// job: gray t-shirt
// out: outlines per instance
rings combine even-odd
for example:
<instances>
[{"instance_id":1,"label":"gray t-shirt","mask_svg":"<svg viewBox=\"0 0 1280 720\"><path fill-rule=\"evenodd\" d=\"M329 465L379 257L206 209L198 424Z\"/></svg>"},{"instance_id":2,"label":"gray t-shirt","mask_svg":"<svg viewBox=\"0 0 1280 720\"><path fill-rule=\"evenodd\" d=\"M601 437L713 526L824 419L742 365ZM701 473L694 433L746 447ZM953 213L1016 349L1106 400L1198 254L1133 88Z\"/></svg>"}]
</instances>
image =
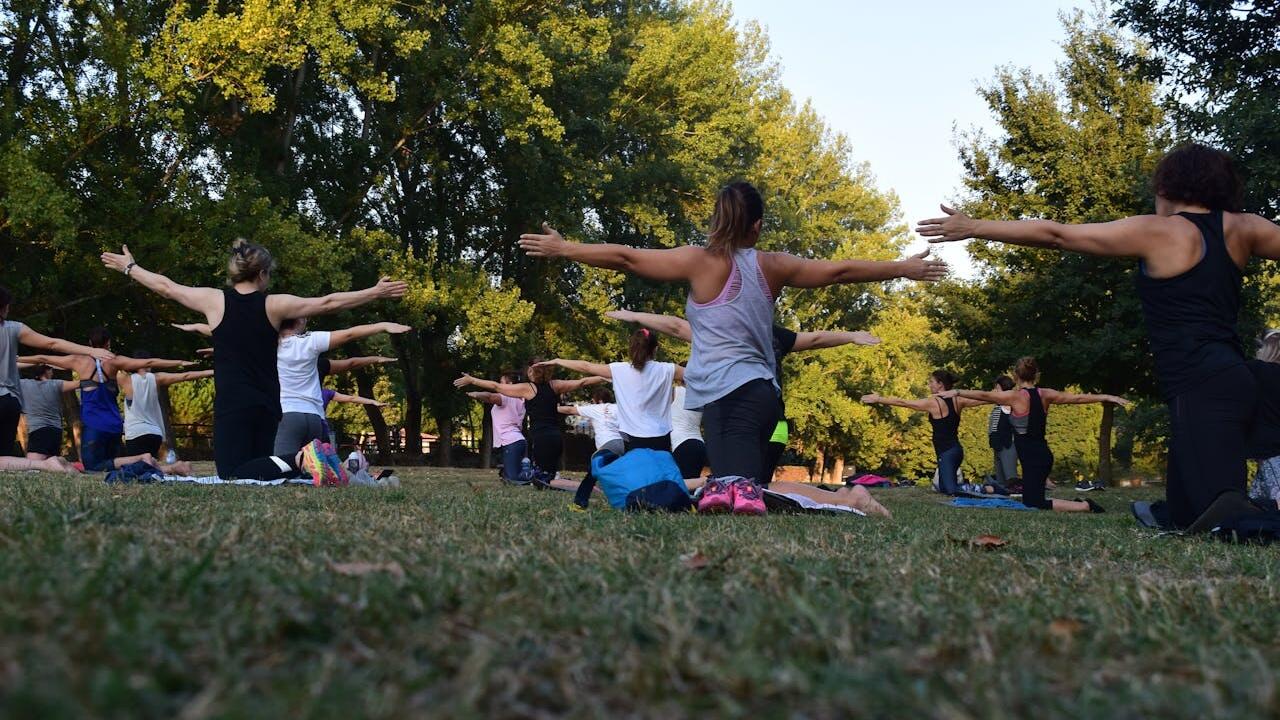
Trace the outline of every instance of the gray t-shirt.
<instances>
[{"instance_id":1,"label":"gray t-shirt","mask_svg":"<svg viewBox=\"0 0 1280 720\"><path fill-rule=\"evenodd\" d=\"M46 428L62 429L62 406L63 380L45 380L21 379L21 389L24 412L27 417L28 432Z\"/></svg>"},{"instance_id":2,"label":"gray t-shirt","mask_svg":"<svg viewBox=\"0 0 1280 720\"><path fill-rule=\"evenodd\" d=\"M6 319L0 327L0 395L9 395L15 397L21 406L23 400L20 385L20 377L18 373L17 360L19 348L19 334L25 326L22 323Z\"/></svg>"}]
</instances>

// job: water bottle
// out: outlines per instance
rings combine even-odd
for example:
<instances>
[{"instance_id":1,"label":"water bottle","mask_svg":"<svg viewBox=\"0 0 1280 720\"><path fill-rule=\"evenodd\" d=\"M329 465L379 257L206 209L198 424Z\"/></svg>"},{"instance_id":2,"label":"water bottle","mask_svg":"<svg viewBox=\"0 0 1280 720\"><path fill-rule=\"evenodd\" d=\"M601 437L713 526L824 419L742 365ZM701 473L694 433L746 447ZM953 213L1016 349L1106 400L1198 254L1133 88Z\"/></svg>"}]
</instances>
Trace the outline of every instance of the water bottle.
<instances>
[{"instance_id":1,"label":"water bottle","mask_svg":"<svg viewBox=\"0 0 1280 720\"><path fill-rule=\"evenodd\" d=\"M173 448L169 448L165 457L166 464L174 464L177 460L176 453Z\"/></svg>"},{"instance_id":2,"label":"water bottle","mask_svg":"<svg viewBox=\"0 0 1280 720\"><path fill-rule=\"evenodd\" d=\"M521 467L518 479L523 480L532 476L532 463L528 457L522 459L520 468Z\"/></svg>"}]
</instances>

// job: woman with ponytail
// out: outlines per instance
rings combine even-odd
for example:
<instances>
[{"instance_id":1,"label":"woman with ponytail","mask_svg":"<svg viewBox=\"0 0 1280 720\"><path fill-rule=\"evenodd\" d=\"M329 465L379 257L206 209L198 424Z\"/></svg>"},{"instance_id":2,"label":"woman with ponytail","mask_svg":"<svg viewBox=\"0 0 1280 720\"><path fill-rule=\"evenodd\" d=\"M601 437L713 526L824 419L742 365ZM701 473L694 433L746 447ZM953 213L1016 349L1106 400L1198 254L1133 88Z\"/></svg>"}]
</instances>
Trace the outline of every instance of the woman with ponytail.
<instances>
[{"instance_id":1,"label":"woman with ponytail","mask_svg":"<svg viewBox=\"0 0 1280 720\"><path fill-rule=\"evenodd\" d=\"M659 362L654 359L658 348L658 334L646 328L640 328L631 335L629 343L629 361L606 364L577 360L556 359L544 362L543 366L558 366L579 373L606 378L612 380L618 411L618 423L626 451L642 448L671 452L671 402L674 382L684 380L684 368L669 362Z\"/></svg>"},{"instance_id":2,"label":"woman with ponytail","mask_svg":"<svg viewBox=\"0 0 1280 720\"><path fill-rule=\"evenodd\" d=\"M983 404L1008 405L1011 409L1011 420L1014 430L1014 441L1022 472L1023 493L1022 501L1027 507L1062 512L1103 512L1103 508L1091 500L1079 499L1071 501L1046 498L1046 484L1054 463L1054 458L1046 439L1047 417L1049 406L1055 404L1081 404L1112 403L1127 407L1130 401L1114 395L1070 393L1036 386L1040 372L1035 358L1023 357L1017 361L1013 373L1018 387L1005 391L987 391L947 389L939 393L939 397L968 405Z\"/></svg>"},{"instance_id":3,"label":"woman with ponytail","mask_svg":"<svg viewBox=\"0 0 1280 720\"><path fill-rule=\"evenodd\" d=\"M745 182L734 182L717 194L706 244L663 249L642 249L616 244L589 244L570 242L544 222L542 234L522 234L519 245L532 257L563 258L592 266L622 271L657 281L687 284L686 316L692 329L692 351L686 379L686 408L702 411L709 462L714 478L706 486L698 508L709 511L734 510L738 493L743 495L745 512L762 512L756 482L764 480L765 450L781 413L772 337L774 300L785 287L814 288L837 284L880 281L902 278L931 281L945 277L946 264L927 259L927 252L901 261L811 260L780 252L756 252L764 225L764 200L756 188Z\"/></svg>"},{"instance_id":4,"label":"woman with ponytail","mask_svg":"<svg viewBox=\"0 0 1280 720\"><path fill-rule=\"evenodd\" d=\"M955 495L960 492L959 471L964 459L964 451L958 436L961 410L980 403L976 401L945 398L940 394L953 389L956 379L950 371L939 369L930 374L926 382L929 397L911 400L871 393L862 397L862 403L894 406L927 413L932 431L932 442L937 459L938 477L938 491L946 495Z\"/></svg>"},{"instance_id":5,"label":"woman with ponytail","mask_svg":"<svg viewBox=\"0 0 1280 720\"><path fill-rule=\"evenodd\" d=\"M214 450L218 475L229 479L248 460L271 455L281 412L277 357L279 329L286 319L335 313L380 299L403 297L407 288L406 283L385 278L366 290L335 293L318 298L266 293L276 264L267 248L238 238L233 244L227 267L227 288L183 286L163 275L141 268L125 245L120 254L102 253L102 262L163 297L204 315L212 332L214 356Z\"/></svg>"}]
</instances>

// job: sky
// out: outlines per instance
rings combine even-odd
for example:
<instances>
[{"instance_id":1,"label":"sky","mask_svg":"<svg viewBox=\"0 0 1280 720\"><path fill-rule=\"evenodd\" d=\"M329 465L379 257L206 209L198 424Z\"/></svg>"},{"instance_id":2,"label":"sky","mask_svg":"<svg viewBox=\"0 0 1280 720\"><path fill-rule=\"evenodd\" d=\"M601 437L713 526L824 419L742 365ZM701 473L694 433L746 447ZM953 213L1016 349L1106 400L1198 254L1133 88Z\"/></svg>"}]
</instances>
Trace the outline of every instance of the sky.
<instances>
[{"instance_id":1,"label":"sky","mask_svg":"<svg viewBox=\"0 0 1280 720\"><path fill-rule=\"evenodd\" d=\"M993 130L996 126L975 88L990 79L999 66L1027 67L1039 74L1051 75L1063 57L1059 46L1064 34L1057 14L1079 6L1089 10L1088 0L985 0L969 3L943 2L939 0L731 0L739 22L757 21L768 31L774 59L781 65L783 82L801 103L807 98L832 129L849 137L854 160L868 162L880 188L897 192L904 218L913 226L917 220L939 216L938 204L958 195L962 173L955 144L956 131L979 127ZM962 244L935 247L960 275L970 275L971 267ZM913 247L921 250L926 243L915 237Z\"/></svg>"}]
</instances>

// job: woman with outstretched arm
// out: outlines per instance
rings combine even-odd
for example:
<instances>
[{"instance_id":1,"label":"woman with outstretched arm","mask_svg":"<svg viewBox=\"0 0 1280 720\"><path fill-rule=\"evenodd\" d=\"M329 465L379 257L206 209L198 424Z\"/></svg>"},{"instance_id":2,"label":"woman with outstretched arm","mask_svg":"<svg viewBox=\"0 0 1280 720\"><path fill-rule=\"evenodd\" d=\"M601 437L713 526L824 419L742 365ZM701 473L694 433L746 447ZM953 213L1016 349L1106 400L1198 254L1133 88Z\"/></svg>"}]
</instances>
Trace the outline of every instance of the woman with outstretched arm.
<instances>
[{"instance_id":1,"label":"woman with outstretched arm","mask_svg":"<svg viewBox=\"0 0 1280 720\"><path fill-rule=\"evenodd\" d=\"M1155 213L1103 223L1067 224L1043 220L997 221L975 219L943 205L944 216L919 222L917 231L932 242L950 242L976 238L1024 246L1138 260L1136 280L1158 378L1170 411L1166 505L1154 514L1170 526L1195 530L1210 529L1223 519L1259 511L1246 497L1246 441L1257 402L1258 384L1248 370L1237 328L1243 270L1251 257L1280 259L1280 225L1260 216L1241 212L1243 186L1229 154L1195 143L1182 145L1166 154L1154 171Z\"/></svg>"},{"instance_id":2,"label":"woman with outstretched arm","mask_svg":"<svg viewBox=\"0 0 1280 720\"><path fill-rule=\"evenodd\" d=\"M354 308L379 299L401 298L407 290L406 283L385 278L366 290L335 293L317 298L306 298L285 294L266 294L276 262L265 247L240 239L233 244L228 266L226 289L185 286L140 266L125 246L120 254L105 252L101 256L104 264L156 293L204 315L211 329L214 353L215 386L214 433L215 460L219 477L232 477L238 466L251 459L270 455L281 413L276 353L279 329L285 319L317 316Z\"/></svg>"},{"instance_id":3,"label":"woman with outstretched arm","mask_svg":"<svg viewBox=\"0 0 1280 720\"><path fill-rule=\"evenodd\" d=\"M554 378L554 366L547 366L542 359L532 359L526 370L527 382L509 383L481 380L466 373L453 382L456 388L473 386L485 391L522 400L529 422L529 456L540 471L553 475L558 474L563 447L563 424L559 409L561 396L583 388L607 382L604 377L591 377L574 380L563 380Z\"/></svg>"},{"instance_id":4,"label":"woman with outstretched arm","mask_svg":"<svg viewBox=\"0 0 1280 720\"><path fill-rule=\"evenodd\" d=\"M690 245L667 249L640 249L622 245L571 243L544 223L542 233L521 235L520 245L530 256L563 259L640 276L656 281L686 284L689 289L685 315L691 325L692 353L686 372L686 407L703 410L709 460L713 476L700 499L700 509L724 511L734 507L735 488L740 488L753 512L765 466L764 450L781 412L772 339L774 300L785 287L814 288L836 284L881 281L902 277L934 281L945 276L946 264L928 260L925 253L897 262L806 260L784 252L756 252L764 221L764 200L749 183L737 182L723 188L717 196L706 246Z\"/></svg>"},{"instance_id":5,"label":"woman with outstretched arm","mask_svg":"<svg viewBox=\"0 0 1280 720\"><path fill-rule=\"evenodd\" d=\"M1046 439L1047 416L1049 407L1055 404L1083 404L1112 403L1127 407L1130 401L1114 395L1069 393L1037 386L1039 368L1034 358L1025 357L1018 360L1013 371L1018 387L1007 391L986 391L959 389L950 389L939 393L939 397L977 404L1008 405L1011 409L1011 420L1014 430L1014 441L1022 471L1023 504L1032 508L1065 512L1103 512L1102 507L1087 498L1068 501L1046 498L1047 480L1053 466L1054 458Z\"/></svg>"},{"instance_id":6,"label":"woman with outstretched arm","mask_svg":"<svg viewBox=\"0 0 1280 720\"><path fill-rule=\"evenodd\" d=\"M946 495L955 495L961 490L958 477L964 458L964 450L960 443L958 434L961 412L964 408L979 404L976 400L946 398L941 395L955 386L956 378L950 371L939 369L930 374L926 381L929 397L918 399L905 399L872 393L862 397L862 403L900 407L924 413L928 416L932 433L932 442L937 459L938 479L938 491Z\"/></svg>"}]
</instances>

